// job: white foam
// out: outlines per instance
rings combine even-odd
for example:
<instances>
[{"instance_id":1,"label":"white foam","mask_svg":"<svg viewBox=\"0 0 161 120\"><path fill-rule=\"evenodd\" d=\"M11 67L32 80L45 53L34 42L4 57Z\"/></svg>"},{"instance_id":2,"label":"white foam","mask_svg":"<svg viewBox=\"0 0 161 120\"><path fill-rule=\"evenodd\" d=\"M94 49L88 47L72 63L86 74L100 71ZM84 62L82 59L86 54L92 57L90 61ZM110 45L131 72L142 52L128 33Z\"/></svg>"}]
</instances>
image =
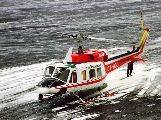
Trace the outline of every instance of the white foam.
<instances>
[{"instance_id":1,"label":"white foam","mask_svg":"<svg viewBox=\"0 0 161 120\"><path fill-rule=\"evenodd\" d=\"M69 106L62 106L64 107L58 107L51 110L53 111L57 111L67 107Z\"/></svg>"},{"instance_id":2,"label":"white foam","mask_svg":"<svg viewBox=\"0 0 161 120\"><path fill-rule=\"evenodd\" d=\"M95 114L91 115L89 114L87 115L82 117L70 119L73 120L84 120L88 118L88 119L91 118L93 119L94 118L98 116L99 116L99 114Z\"/></svg>"},{"instance_id":3,"label":"white foam","mask_svg":"<svg viewBox=\"0 0 161 120\"><path fill-rule=\"evenodd\" d=\"M155 81L156 79L156 75L158 75L161 70L161 68L154 66L148 66L141 64L136 64L138 65L134 65L134 71L133 76L125 78L126 79L120 80L125 77L126 77L126 68L125 66L118 69L114 71L107 75L106 80L106 81L108 85L106 89L106 91L109 91L109 93L117 93L113 95L115 96L110 96L109 99L114 99L118 97L122 96L136 89L141 89L139 93L138 92L138 96L142 96L149 88L152 84L151 80L152 81ZM153 90L153 96L156 92L157 93L158 89L159 89L161 89L159 85L154 89L157 89L157 90Z\"/></svg>"}]
</instances>

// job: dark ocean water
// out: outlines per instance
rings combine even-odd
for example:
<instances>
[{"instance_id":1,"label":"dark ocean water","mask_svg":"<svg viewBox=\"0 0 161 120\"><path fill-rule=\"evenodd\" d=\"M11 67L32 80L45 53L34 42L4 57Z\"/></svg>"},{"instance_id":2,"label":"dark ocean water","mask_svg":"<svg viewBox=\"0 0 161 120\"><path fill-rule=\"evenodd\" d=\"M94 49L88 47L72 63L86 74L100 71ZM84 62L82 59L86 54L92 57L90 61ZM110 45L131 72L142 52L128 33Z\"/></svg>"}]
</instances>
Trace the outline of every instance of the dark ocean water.
<instances>
[{"instance_id":1,"label":"dark ocean water","mask_svg":"<svg viewBox=\"0 0 161 120\"><path fill-rule=\"evenodd\" d=\"M71 119L76 120L83 119L114 119L112 120L121 119L150 119L161 119L161 68L161 14L161 0L135 0L131 1L115 0L61 0L57 1L51 0L1 0L0 3L0 81L0 120L27 119L35 120L40 119L51 119L53 120L58 119L67 120ZM134 70L135 74L132 78L114 86L112 80L119 80L126 75L126 66L124 66L107 77L107 82L109 85L108 91L118 93L114 98L104 99L99 102L90 104L84 106L75 104L62 104L55 105L52 101L38 102L37 97L38 93L33 87L41 80L46 63L47 65L50 61L63 60L69 47L77 47L76 41L74 39L56 34L57 32L66 33L77 33L81 32L86 33L93 39L83 44L84 49L89 49L102 48L108 50L109 56L119 54L132 48L133 45L138 45L141 38L140 23L140 12L142 9L143 13L144 27L148 27L150 30L150 34L145 49L145 51L140 57L148 59L148 61L144 63L137 62ZM115 76L121 76L117 78Z\"/></svg>"}]
</instances>

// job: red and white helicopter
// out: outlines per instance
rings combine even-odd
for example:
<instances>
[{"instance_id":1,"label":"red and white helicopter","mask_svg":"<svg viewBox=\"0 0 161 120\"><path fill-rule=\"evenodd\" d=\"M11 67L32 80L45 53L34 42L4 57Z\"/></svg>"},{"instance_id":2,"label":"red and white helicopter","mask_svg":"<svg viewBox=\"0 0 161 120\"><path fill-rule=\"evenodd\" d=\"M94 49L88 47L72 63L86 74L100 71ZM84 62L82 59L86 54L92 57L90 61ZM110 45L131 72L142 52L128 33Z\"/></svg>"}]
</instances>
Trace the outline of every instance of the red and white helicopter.
<instances>
[{"instance_id":1,"label":"red and white helicopter","mask_svg":"<svg viewBox=\"0 0 161 120\"><path fill-rule=\"evenodd\" d=\"M126 52L122 54L113 57L109 57L106 50L97 49L93 50L94 49L84 50L82 49L81 44L79 46L78 51L74 52L72 50L70 47L65 58L63 62L51 64L46 67L44 75L42 81L39 82L37 86L39 93L39 100L43 100L43 95L52 94L57 95L66 94L70 94L72 93L77 95L81 97L88 93L95 91L99 91L107 87L107 83L105 83L105 79L109 73L130 61L140 61L144 62L148 60L137 58L135 57L139 56L142 52L143 54L143 49L148 38L149 34L149 29L147 28L146 27L143 31L143 24L142 17L141 15L142 36L141 40L137 48L134 50L130 52ZM89 40L89 38L87 38L85 34L81 33L75 35L63 34L61 35L67 35L72 37L78 41L79 43L85 40Z\"/></svg>"}]
</instances>

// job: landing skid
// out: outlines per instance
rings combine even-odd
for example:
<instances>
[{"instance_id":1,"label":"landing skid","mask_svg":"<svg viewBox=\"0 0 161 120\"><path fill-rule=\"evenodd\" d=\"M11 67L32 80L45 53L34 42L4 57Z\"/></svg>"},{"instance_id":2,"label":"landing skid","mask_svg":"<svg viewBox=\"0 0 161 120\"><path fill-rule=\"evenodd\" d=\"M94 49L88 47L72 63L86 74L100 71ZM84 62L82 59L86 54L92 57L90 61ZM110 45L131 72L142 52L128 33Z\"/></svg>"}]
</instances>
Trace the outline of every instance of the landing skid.
<instances>
[{"instance_id":1,"label":"landing skid","mask_svg":"<svg viewBox=\"0 0 161 120\"><path fill-rule=\"evenodd\" d=\"M44 95L46 96L53 97L57 97L66 93L67 89L65 88L61 89L58 93L51 95ZM43 95L41 94L39 94L38 100L43 100Z\"/></svg>"},{"instance_id":2,"label":"landing skid","mask_svg":"<svg viewBox=\"0 0 161 120\"><path fill-rule=\"evenodd\" d=\"M104 83L103 85L92 89L82 90L78 92L74 93L69 93L65 92L68 90L66 88L62 89L56 94L50 95L49 93L49 97L45 98L42 97L44 96L48 96L46 95L39 94L39 98L37 98L41 101L51 100L60 99L58 100L63 99L61 100L65 99L67 102L71 102L72 99L74 101L79 99L80 102L86 102L82 99L89 100L91 98L95 97L93 96L99 96L94 94L97 92L102 95L105 95L100 91L106 88L107 87L107 83Z\"/></svg>"},{"instance_id":3,"label":"landing skid","mask_svg":"<svg viewBox=\"0 0 161 120\"><path fill-rule=\"evenodd\" d=\"M91 99L85 100L84 101L79 103L79 104L84 105L92 102L99 101L101 98L106 97L113 96L115 94L113 93L109 93L107 92L103 93L100 91L98 92L102 93L96 97L96 96L92 98L93 97L89 98Z\"/></svg>"}]
</instances>

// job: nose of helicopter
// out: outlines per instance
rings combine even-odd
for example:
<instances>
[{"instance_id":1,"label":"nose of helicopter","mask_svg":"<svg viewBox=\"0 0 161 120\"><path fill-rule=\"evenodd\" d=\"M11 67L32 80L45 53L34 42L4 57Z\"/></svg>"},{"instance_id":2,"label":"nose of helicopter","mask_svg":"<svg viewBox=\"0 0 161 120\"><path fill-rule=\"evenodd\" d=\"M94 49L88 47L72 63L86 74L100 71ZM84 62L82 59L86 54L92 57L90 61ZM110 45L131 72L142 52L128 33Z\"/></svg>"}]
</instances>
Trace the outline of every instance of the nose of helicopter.
<instances>
[{"instance_id":1,"label":"nose of helicopter","mask_svg":"<svg viewBox=\"0 0 161 120\"><path fill-rule=\"evenodd\" d=\"M39 92L39 94L54 94L60 91L60 89L56 89L55 87L66 84L62 81L56 78L46 78L44 79L38 83L37 88Z\"/></svg>"},{"instance_id":2,"label":"nose of helicopter","mask_svg":"<svg viewBox=\"0 0 161 120\"><path fill-rule=\"evenodd\" d=\"M51 88L42 87L38 87L39 94L54 94L60 91L59 89Z\"/></svg>"},{"instance_id":3,"label":"nose of helicopter","mask_svg":"<svg viewBox=\"0 0 161 120\"><path fill-rule=\"evenodd\" d=\"M39 94L48 94L49 92L49 88L38 87L40 88L38 88Z\"/></svg>"}]
</instances>

